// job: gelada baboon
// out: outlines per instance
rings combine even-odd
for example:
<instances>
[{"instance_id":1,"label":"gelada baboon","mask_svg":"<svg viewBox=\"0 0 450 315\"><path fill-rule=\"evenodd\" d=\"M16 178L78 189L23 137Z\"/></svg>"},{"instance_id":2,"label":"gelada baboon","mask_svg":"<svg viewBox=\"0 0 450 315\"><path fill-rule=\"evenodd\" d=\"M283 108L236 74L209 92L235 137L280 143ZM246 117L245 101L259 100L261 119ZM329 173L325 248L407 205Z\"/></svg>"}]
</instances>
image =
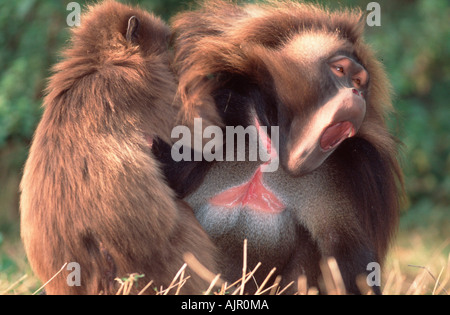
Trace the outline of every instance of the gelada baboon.
<instances>
[{"instance_id":1,"label":"gelada baboon","mask_svg":"<svg viewBox=\"0 0 450 315\"><path fill-rule=\"evenodd\" d=\"M67 270L54 278L45 288L47 294L115 294L119 283L114 279L126 277L131 273L145 274L134 290L139 290L152 279L154 284L145 292L154 292L153 288L167 287L183 264L183 253L190 252L203 263L214 270L214 246L195 218L191 208L177 198L165 182L158 163L150 152L154 139L159 138L168 141L178 110L174 102L177 86L169 67L168 43L170 32L168 27L159 19L143 11L110 1L90 8L83 17L81 27L73 29L70 47L64 51L62 61L56 65L48 86L43 117L35 133L21 185L21 233L30 264L39 278L45 282L58 272L65 263L76 262L80 267L80 286L67 284ZM210 285L193 274L180 293L200 293Z\"/></svg>"},{"instance_id":2,"label":"gelada baboon","mask_svg":"<svg viewBox=\"0 0 450 315\"><path fill-rule=\"evenodd\" d=\"M402 182L402 176L397 159L397 142L386 127L385 118L392 110L389 83L383 68L363 38L364 22L360 10L346 10L331 12L318 6L286 1L238 6L229 2L207 0L199 9L176 16L173 21L175 59L174 65L179 81L179 94L183 102L183 110L188 119L191 112L201 116L204 112L215 111L221 118L220 125L231 126L279 127L279 150L271 158L278 159L280 166L276 172L264 172L265 163L261 161L233 162L173 162L168 154L170 147L159 143L153 148L164 165L165 173L175 191L192 206L200 223L217 245L220 253L220 270L226 280L233 281L242 276L242 242L248 238L248 267L250 271L260 261L262 266L255 275L256 283L261 284L273 266L286 284L305 274L309 284L317 287L321 273L318 262L328 257L335 257L348 292L359 293L356 281L358 275L368 274L368 264L372 262L382 263L397 226ZM269 127L269 135L259 132L262 141L270 144L272 139ZM374 287L376 294L381 289Z\"/></svg>"}]
</instances>

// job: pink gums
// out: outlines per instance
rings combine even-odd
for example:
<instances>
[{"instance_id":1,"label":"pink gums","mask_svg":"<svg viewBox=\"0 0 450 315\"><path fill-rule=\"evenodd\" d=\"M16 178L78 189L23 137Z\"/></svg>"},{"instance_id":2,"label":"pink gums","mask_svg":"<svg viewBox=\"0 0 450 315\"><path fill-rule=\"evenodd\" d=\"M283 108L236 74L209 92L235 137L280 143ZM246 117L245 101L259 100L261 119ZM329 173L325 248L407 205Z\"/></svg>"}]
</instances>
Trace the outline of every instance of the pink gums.
<instances>
[{"instance_id":1,"label":"pink gums","mask_svg":"<svg viewBox=\"0 0 450 315\"><path fill-rule=\"evenodd\" d=\"M285 208L285 206L274 193L265 187L263 180L263 176L262 167L270 163L270 161L259 167L255 173L249 181L241 185L233 187L211 198L209 202L213 206L218 206L228 208L247 207L255 211L267 213L281 213ZM255 124L261 137L262 142L270 153L271 158L275 158L277 155L276 151L271 145L271 140L261 128L259 122L255 118Z\"/></svg>"}]
</instances>

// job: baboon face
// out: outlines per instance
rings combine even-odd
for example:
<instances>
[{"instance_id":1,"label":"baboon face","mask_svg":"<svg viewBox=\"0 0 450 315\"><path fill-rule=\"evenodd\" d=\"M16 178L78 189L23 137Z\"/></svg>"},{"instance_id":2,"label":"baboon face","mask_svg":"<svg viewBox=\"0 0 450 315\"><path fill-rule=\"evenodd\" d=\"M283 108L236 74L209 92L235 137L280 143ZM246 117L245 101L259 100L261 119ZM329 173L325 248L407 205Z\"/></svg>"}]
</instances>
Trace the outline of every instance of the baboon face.
<instances>
[{"instance_id":1,"label":"baboon face","mask_svg":"<svg viewBox=\"0 0 450 315\"><path fill-rule=\"evenodd\" d=\"M368 90L369 74L355 55L350 43L332 34L322 33L298 34L280 50L263 55L264 62L273 79L274 89L277 93L277 100L278 122L280 126L280 158L282 166L292 175L297 176L304 175L318 168L339 146L344 140L356 135L361 127L366 116L366 103L365 96Z\"/></svg>"}]
</instances>

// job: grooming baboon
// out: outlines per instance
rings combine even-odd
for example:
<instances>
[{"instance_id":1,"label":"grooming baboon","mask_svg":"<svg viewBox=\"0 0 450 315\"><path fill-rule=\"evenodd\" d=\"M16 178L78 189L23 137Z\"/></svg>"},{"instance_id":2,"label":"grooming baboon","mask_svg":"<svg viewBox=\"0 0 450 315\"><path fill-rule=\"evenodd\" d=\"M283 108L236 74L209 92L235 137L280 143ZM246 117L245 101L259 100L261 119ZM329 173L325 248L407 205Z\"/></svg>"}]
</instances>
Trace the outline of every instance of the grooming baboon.
<instances>
[{"instance_id":1,"label":"grooming baboon","mask_svg":"<svg viewBox=\"0 0 450 315\"><path fill-rule=\"evenodd\" d=\"M155 137L170 141L170 133L175 122L178 110L174 103L177 86L169 67L168 41L170 33L168 27L159 19L143 11L110 1L91 7L83 18L81 27L73 29L70 47L64 51L64 60L55 66L47 91L44 114L35 134L21 185L21 232L26 251L33 270L44 283L48 280L67 262L77 262L80 266L81 286L69 286L67 282L68 272L62 272L45 287L47 294L109 294L117 292L118 284L115 278L122 278L131 273L145 274L134 290L139 290L150 281L154 281L146 293L154 292L153 288L167 287L183 264L183 254L190 251L203 263L214 270L214 247L187 205L178 199L167 185L151 152ZM209 286L194 273L180 293L200 293Z\"/></svg>"}]
</instances>

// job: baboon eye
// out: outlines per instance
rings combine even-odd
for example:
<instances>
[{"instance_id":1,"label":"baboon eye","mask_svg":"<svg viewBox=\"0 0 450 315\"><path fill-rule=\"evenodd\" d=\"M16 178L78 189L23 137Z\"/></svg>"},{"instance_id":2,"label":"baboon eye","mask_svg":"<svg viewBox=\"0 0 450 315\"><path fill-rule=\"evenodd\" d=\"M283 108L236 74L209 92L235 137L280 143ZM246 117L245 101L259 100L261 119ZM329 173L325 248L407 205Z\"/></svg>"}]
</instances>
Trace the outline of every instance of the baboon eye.
<instances>
[{"instance_id":1,"label":"baboon eye","mask_svg":"<svg viewBox=\"0 0 450 315\"><path fill-rule=\"evenodd\" d=\"M336 66L335 70L336 68L336 72L337 71L343 74L344 74L344 67L340 66Z\"/></svg>"},{"instance_id":2,"label":"baboon eye","mask_svg":"<svg viewBox=\"0 0 450 315\"><path fill-rule=\"evenodd\" d=\"M338 77L342 77L346 75L344 66L340 65L333 65L332 63L331 68L332 72Z\"/></svg>"}]
</instances>

